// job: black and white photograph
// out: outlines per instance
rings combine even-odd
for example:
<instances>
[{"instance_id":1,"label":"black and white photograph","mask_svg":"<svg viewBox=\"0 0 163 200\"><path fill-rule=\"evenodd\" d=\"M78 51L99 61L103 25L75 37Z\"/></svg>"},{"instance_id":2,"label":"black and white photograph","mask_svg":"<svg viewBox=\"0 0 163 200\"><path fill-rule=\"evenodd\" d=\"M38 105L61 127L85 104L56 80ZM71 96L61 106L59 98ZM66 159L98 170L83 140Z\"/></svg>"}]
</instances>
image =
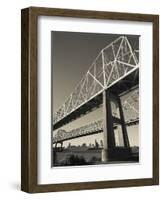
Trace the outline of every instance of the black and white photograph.
<instances>
[{"instance_id":1,"label":"black and white photograph","mask_svg":"<svg viewBox=\"0 0 163 200\"><path fill-rule=\"evenodd\" d=\"M99 11L77 9L66 9L39 7L30 7L21 10L21 33L21 110L21 190L29 193L94 189L126 187L149 186L159 185L159 15L146 14L142 13Z\"/></svg>"},{"instance_id":2,"label":"black and white photograph","mask_svg":"<svg viewBox=\"0 0 163 200\"><path fill-rule=\"evenodd\" d=\"M140 151L139 146L139 124L139 44L140 35L124 35L112 34L90 33L68 32L52 31L51 35L52 85L52 167L63 166L97 165L102 164L139 163L139 155Z\"/></svg>"}]
</instances>

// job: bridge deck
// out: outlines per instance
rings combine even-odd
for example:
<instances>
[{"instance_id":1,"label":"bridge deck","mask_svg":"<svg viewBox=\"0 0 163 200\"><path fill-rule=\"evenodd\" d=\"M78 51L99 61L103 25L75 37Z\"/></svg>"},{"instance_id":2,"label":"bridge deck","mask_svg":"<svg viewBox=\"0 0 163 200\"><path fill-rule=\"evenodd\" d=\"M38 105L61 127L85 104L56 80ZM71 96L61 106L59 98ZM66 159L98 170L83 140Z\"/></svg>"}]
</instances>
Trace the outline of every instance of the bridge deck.
<instances>
[{"instance_id":1,"label":"bridge deck","mask_svg":"<svg viewBox=\"0 0 163 200\"><path fill-rule=\"evenodd\" d=\"M92 111L94 109L98 108L102 103L102 92L104 91L101 91L101 92L88 101L83 104L75 110L70 113L59 121L54 124L53 125L53 130L55 130L72 121L78 118L87 113ZM123 77L122 77L118 80L114 84L109 86L107 89L108 90L113 93L118 95L122 95L125 92L130 90L134 87L138 85L139 81L139 68L137 67L129 73Z\"/></svg>"},{"instance_id":2,"label":"bridge deck","mask_svg":"<svg viewBox=\"0 0 163 200\"><path fill-rule=\"evenodd\" d=\"M59 130L55 136L54 136L53 140L53 144L57 143L62 142L73 139L90 135L101 133L103 130L103 121L101 120L94 122L90 124L86 125L76 129L70 130L72 131L67 132L64 130ZM139 119L135 119L126 122L126 126L130 126L137 125L139 123ZM114 124L114 129L118 128L117 127L117 125L115 122Z\"/></svg>"}]
</instances>

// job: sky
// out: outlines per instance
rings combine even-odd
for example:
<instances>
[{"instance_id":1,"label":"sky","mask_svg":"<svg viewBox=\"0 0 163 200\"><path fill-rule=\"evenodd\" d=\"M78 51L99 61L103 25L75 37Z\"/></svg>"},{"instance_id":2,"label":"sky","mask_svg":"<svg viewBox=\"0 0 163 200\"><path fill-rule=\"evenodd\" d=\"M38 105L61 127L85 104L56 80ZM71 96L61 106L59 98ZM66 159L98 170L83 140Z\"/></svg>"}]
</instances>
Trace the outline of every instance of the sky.
<instances>
[{"instance_id":1,"label":"sky","mask_svg":"<svg viewBox=\"0 0 163 200\"><path fill-rule=\"evenodd\" d=\"M82 33L81 33L52 31L51 37L52 35L52 56L51 54L52 62L52 94L52 110L53 114L57 111L60 106L65 102L65 100L73 91L75 87L87 71L100 51L106 46L121 35L109 34ZM85 116L70 123L61 128L68 131L73 129L84 125L102 118L102 109L100 108L95 111L90 113ZM64 142L64 145L67 146L69 142L75 145L80 145L83 143L94 143L95 139L99 142L103 137L103 133L94 135L91 136L83 137ZM129 135L129 139L132 146L137 145L139 140L138 133L138 125L133 127L128 128ZM134 46L134 49L139 49L138 40L139 36L127 35L128 39L132 46Z\"/></svg>"}]
</instances>

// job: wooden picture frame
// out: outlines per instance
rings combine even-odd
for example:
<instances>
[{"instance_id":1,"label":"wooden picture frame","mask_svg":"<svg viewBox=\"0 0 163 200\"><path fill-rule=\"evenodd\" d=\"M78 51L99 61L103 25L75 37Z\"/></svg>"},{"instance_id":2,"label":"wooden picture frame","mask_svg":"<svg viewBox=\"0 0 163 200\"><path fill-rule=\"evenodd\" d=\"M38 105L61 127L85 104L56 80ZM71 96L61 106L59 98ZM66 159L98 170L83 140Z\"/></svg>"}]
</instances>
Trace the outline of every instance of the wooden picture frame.
<instances>
[{"instance_id":1,"label":"wooden picture frame","mask_svg":"<svg viewBox=\"0 0 163 200\"><path fill-rule=\"evenodd\" d=\"M22 9L21 14L21 190L30 193L44 192L65 191L72 190L95 189L138 186L159 185L159 15L128 13L108 12L80 10L75 10L52 8L29 7L29 8ZM37 109L37 90L38 86L37 79L37 72L38 68L37 63L37 21L39 16L56 16L92 19L101 19L120 20L137 22L152 22L153 26L153 151L153 174L152 178L131 179L125 180L100 181L82 182L71 183L53 184L38 184L37 181L38 173L37 169L38 165L37 160L37 141L38 137L37 128L37 116L38 118Z\"/></svg>"}]
</instances>

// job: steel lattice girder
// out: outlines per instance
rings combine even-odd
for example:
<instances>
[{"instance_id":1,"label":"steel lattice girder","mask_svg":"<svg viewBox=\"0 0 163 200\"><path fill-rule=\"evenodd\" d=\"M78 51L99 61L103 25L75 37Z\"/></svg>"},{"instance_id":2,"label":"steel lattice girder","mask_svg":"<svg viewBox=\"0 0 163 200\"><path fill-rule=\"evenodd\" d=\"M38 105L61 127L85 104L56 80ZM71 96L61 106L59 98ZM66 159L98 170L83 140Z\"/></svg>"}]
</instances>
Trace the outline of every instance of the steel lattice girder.
<instances>
[{"instance_id":1,"label":"steel lattice girder","mask_svg":"<svg viewBox=\"0 0 163 200\"><path fill-rule=\"evenodd\" d=\"M138 51L132 48L126 36L121 36L114 41L102 50L96 58L93 63L75 89L67 99L65 102L54 115L53 124L55 124L75 110L87 102L92 98L96 96L111 85L118 81L123 77L128 75L131 72L139 67L139 62L135 52Z\"/></svg>"}]
</instances>

